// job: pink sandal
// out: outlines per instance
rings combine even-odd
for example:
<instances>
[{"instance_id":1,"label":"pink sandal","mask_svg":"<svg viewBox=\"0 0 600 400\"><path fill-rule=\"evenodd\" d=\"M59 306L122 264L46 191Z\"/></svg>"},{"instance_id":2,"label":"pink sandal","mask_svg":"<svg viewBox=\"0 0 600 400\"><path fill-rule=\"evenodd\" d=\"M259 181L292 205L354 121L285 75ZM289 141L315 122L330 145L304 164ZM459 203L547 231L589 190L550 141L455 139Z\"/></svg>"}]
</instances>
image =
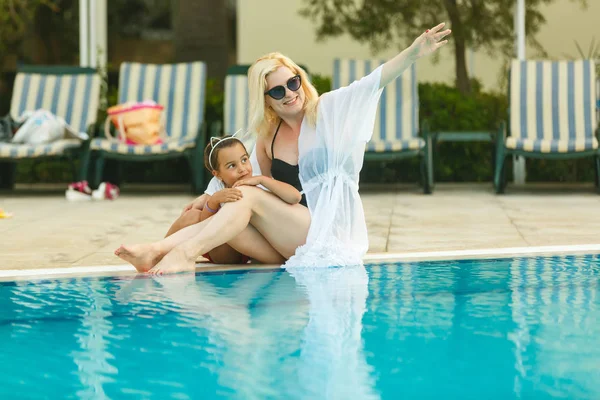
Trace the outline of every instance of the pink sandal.
<instances>
[{"instance_id":1,"label":"pink sandal","mask_svg":"<svg viewBox=\"0 0 600 400\"><path fill-rule=\"evenodd\" d=\"M66 199L70 201L87 201L92 200L92 191L89 186L87 181L83 181L75 182L68 185L68 188L65 193Z\"/></svg>"},{"instance_id":2,"label":"pink sandal","mask_svg":"<svg viewBox=\"0 0 600 400\"><path fill-rule=\"evenodd\" d=\"M99 185L98 189L92 192L92 196L94 200L115 200L119 196L120 192L119 187L111 183L107 182L103 182Z\"/></svg>"}]
</instances>

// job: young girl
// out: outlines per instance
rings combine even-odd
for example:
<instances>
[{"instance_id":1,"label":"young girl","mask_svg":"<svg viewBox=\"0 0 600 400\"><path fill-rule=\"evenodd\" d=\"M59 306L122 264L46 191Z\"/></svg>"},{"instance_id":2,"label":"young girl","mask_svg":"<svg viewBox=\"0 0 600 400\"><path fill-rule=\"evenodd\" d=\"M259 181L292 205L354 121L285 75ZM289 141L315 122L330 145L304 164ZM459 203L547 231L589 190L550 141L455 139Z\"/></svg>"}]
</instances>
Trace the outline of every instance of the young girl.
<instances>
[{"instance_id":1,"label":"young girl","mask_svg":"<svg viewBox=\"0 0 600 400\"><path fill-rule=\"evenodd\" d=\"M252 186L261 186L288 203L293 204L299 203L302 197L299 191L291 185L262 175L253 176L253 170L247 150L240 140L232 136L226 136L222 138L212 138L210 142L206 147L204 153L205 166L216 179L212 179L205 192L209 196L201 209L193 208L186 210L183 214L171 227L166 236L168 236L185 227L199 222L211 217L219 210L222 204L237 201L242 198L242 192L236 188L243 185ZM213 263L233 264L246 263L250 261L248 257L240 253L227 244L223 244L203 256ZM284 261L282 256L272 250L273 254L266 262L280 263ZM259 245L257 242L252 245Z\"/></svg>"}]
</instances>

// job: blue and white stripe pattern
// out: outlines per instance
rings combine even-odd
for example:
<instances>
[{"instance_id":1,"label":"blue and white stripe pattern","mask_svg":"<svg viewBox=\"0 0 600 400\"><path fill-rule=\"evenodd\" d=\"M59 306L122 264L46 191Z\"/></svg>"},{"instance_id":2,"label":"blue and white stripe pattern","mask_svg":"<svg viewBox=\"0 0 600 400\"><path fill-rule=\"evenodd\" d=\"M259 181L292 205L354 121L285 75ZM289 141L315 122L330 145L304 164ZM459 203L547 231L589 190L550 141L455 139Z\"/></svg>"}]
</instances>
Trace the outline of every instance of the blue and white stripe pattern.
<instances>
[{"instance_id":1,"label":"blue and white stripe pattern","mask_svg":"<svg viewBox=\"0 0 600 400\"><path fill-rule=\"evenodd\" d=\"M596 84L596 94L597 98L596 105L597 123L600 122L600 77L597 77Z\"/></svg>"},{"instance_id":2,"label":"blue and white stripe pattern","mask_svg":"<svg viewBox=\"0 0 600 400\"><path fill-rule=\"evenodd\" d=\"M249 124L249 117L248 113L249 107L249 99L248 78L246 74L235 75L231 74L226 76L225 83L224 116L224 135L231 135L240 130L245 131Z\"/></svg>"},{"instance_id":3,"label":"blue and white stripe pattern","mask_svg":"<svg viewBox=\"0 0 600 400\"><path fill-rule=\"evenodd\" d=\"M148 145L129 145L116 140L98 139L100 138L94 139L89 146L97 150L98 149L109 152L121 154L141 155L164 154L175 152L182 152L187 149L195 146L196 142L196 138L192 137L183 137L166 141L162 144Z\"/></svg>"},{"instance_id":4,"label":"blue and white stripe pattern","mask_svg":"<svg viewBox=\"0 0 600 400\"><path fill-rule=\"evenodd\" d=\"M553 153L582 152L598 149L598 142L594 135L597 125L595 106L597 100L596 91L595 64L590 60L570 61L526 61L512 60L510 75L510 135L506 140L506 148L532 152Z\"/></svg>"},{"instance_id":5,"label":"blue and white stripe pattern","mask_svg":"<svg viewBox=\"0 0 600 400\"><path fill-rule=\"evenodd\" d=\"M540 379L532 375L545 373L535 368L524 369L534 349L537 357L544 355L548 358L553 352L553 340L546 341L544 335L555 338L560 331L560 337L576 337L591 323L596 312L598 302L595 281L597 280L595 267L598 263L598 254L589 256L563 256L523 258L513 260L509 268L511 292L510 306L514 325L512 339L515 350L516 364L522 377L530 381ZM539 365L552 366L552 362L538 362Z\"/></svg>"},{"instance_id":6,"label":"blue and white stripe pattern","mask_svg":"<svg viewBox=\"0 0 600 400\"><path fill-rule=\"evenodd\" d=\"M18 72L14 84L10 112L11 118L18 118L23 112L43 109L63 118L69 125L81 132L86 132L89 125L95 123L98 109L101 81L98 74L83 73L59 74L29 73ZM36 145L1 143L0 148L0 158L8 158L15 159L62 155L68 149L73 149L81 147L81 140L65 139L51 143Z\"/></svg>"},{"instance_id":7,"label":"blue and white stripe pattern","mask_svg":"<svg viewBox=\"0 0 600 400\"><path fill-rule=\"evenodd\" d=\"M14 118L19 117L23 112L41 109L47 110L58 116L62 117L69 125L81 132L86 132L89 125L96 122L100 91L100 77L96 74L67 74L63 75L53 74L25 73L18 73L14 83L10 114Z\"/></svg>"},{"instance_id":8,"label":"blue and white stripe pattern","mask_svg":"<svg viewBox=\"0 0 600 400\"><path fill-rule=\"evenodd\" d=\"M418 137L419 129L419 106L418 91L415 64L394 81L386 86L383 90L377 113L373 137L367 145L366 151L383 152L390 152L412 150L419 150L425 146L424 140ZM368 74L385 62L378 60L345 60L335 59L334 64L332 89L337 89L346 86Z\"/></svg>"},{"instance_id":9,"label":"blue and white stripe pattern","mask_svg":"<svg viewBox=\"0 0 600 400\"><path fill-rule=\"evenodd\" d=\"M167 64L161 65L155 64L123 63L120 68L119 89L119 104L130 102L140 102L146 100L153 100L164 107L164 120L168 139L165 143L160 145L144 146L130 145L106 139L94 139L89 147L94 150L102 150L124 154L160 154L172 152L180 152L195 146L195 139L199 133L204 117L206 90L206 65L201 61L191 63Z\"/></svg>"},{"instance_id":10,"label":"blue and white stripe pattern","mask_svg":"<svg viewBox=\"0 0 600 400\"><path fill-rule=\"evenodd\" d=\"M77 139L62 139L51 143L34 145L22 144L0 143L0 158L7 159L22 159L64 155L66 150L72 150L80 148L83 143Z\"/></svg>"}]
</instances>

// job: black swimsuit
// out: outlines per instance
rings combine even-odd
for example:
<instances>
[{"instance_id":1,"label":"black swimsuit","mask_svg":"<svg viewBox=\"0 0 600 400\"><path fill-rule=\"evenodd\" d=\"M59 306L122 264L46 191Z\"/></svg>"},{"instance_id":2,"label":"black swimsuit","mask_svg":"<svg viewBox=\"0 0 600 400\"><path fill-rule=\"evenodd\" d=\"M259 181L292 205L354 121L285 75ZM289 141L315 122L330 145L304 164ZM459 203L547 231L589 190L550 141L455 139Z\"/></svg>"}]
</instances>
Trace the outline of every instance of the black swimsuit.
<instances>
[{"instance_id":1,"label":"black swimsuit","mask_svg":"<svg viewBox=\"0 0 600 400\"><path fill-rule=\"evenodd\" d=\"M299 176L299 165L292 165L282 160L275 158L273 149L275 140L281 125L281 122L280 122L274 135L271 146L272 158L271 174L274 179L283 182L288 183L302 193L302 188ZM300 204L307 206L306 197L303 193Z\"/></svg>"}]
</instances>

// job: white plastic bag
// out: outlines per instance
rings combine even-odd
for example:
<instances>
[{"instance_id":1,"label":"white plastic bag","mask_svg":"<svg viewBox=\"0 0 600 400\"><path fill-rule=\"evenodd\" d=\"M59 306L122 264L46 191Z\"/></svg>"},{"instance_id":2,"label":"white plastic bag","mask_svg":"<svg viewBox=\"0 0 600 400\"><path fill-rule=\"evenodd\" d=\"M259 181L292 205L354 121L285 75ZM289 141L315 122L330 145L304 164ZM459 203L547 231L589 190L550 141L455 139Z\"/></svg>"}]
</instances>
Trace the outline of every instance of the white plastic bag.
<instances>
[{"instance_id":1,"label":"white plastic bag","mask_svg":"<svg viewBox=\"0 0 600 400\"><path fill-rule=\"evenodd\" d=\"M66 123L64 119L55 115L48 111L40 109L35 111L26 111L16 120L19 122L25 121L23 125L19 128L13 137L11 143L33 144L31 145L50 143L59 140L69 138L74 138L82 140L87 140L89 136L86 133L78 132Z\"/></svg>"}]
</instances>

